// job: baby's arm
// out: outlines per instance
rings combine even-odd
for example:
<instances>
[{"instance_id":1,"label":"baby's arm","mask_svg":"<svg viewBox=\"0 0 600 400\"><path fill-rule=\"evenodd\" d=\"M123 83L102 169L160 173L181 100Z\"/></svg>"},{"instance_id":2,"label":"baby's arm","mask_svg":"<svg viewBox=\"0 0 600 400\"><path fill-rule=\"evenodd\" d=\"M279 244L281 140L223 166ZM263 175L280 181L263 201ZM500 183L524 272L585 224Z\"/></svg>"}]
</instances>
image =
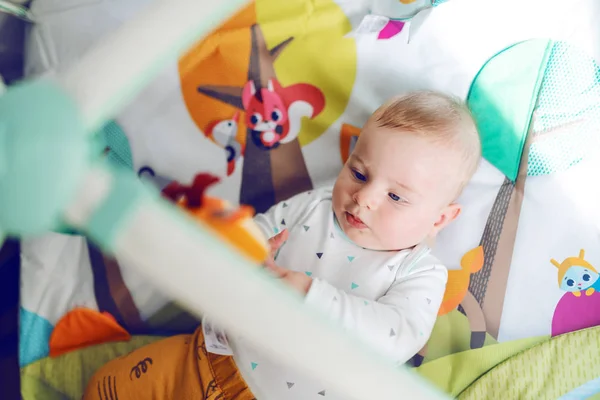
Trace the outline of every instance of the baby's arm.
<instances>
[{"instance_id":1,"label":"baby's arm","mask_svg":"<svg viewBox=\"0 0 600 400\"><path fill-rule=\"evenodd\" d=\"M447 269L431 256L426 256L411 268L410 272L398 276L387 292L375 301L369 301L336 288L325 281L315 278L306 297L306 302L325 312L331 317L340 322L345 329L352 331L389 357L400 363L406 362L425 345L432 331L444 293L447 279Z\"/></svg>"}]
</instances>

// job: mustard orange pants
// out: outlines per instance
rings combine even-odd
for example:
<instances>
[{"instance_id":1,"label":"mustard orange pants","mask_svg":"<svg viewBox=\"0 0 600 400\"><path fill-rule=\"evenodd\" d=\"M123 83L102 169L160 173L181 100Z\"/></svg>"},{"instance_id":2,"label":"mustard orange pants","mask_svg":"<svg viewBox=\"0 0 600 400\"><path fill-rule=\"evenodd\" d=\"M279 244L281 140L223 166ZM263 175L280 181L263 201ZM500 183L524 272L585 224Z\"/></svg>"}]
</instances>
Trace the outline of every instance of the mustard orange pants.
<instances>
[{"instance_id":1,"label":"mustard orange pants","mask_svg":"<svg viewBox=\"0 0 600 400\"><path fill-rule=\"evenodd\" d=\"M84 400L130 400L134 399L155 400L256 400L245 383L232 357L216 355L206 351L202 329L198 328L193 335L180 335L164 339L138 349L128 354L111 361L99 369L90 380L83 397Z\"/></svg>"}]
</instances>

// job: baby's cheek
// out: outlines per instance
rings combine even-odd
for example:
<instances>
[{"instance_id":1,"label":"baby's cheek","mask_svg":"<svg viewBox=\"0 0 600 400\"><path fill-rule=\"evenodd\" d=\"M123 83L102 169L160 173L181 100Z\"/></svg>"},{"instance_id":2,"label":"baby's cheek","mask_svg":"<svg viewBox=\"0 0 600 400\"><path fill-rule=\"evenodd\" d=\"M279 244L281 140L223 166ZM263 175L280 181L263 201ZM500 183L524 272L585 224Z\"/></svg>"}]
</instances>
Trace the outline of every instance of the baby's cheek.
<instances>
[{"instance_id":1,"label":"baby's cheek","mask_svg":"<svg viewBox=\"0 0 600 400\"><path fill-rule=\"evenodd\" d=\"M385 238L389 241L394 244L396 244L400 242L404 242L406 239L406 231L405 233L401 226L390 226L393 224L389 224L388 229L385 233Z\"/></svg>"},{"instance_id":2,"label":"baby's cheek","mask_svg":"<svg viewBox=\"0 0 600 400\"><path fill-rule=\"evenodd\" d=\"M418 223L409 215L404 215L404 219L397 216L389 216L382 221L381 239L386 241L386 243L392 247L400 245L403 246L410 246L421 241L426 235L424 223Z\"/></svg>"},{"instance_id":3,"label":"baby's cheek","mask_svg":"<svg viewBox=\"0 0 600 400\"><path fill-rule=\"evenodd\" d=\"M377 228L377 235L379 240L383 242L382 244L388 244L397 242L398 238L402 236L401 228L396 220L389 218L382 218L378 219Z\"/></svg>"}]
</instances>

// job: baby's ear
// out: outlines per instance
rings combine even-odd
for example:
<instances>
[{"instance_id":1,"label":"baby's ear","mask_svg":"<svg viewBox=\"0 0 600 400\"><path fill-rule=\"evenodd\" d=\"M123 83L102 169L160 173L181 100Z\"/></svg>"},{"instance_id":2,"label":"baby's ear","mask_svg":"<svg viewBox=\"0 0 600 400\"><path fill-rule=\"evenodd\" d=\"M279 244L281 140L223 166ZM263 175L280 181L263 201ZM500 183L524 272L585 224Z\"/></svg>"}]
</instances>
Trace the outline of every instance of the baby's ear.
<instances>
[{"instance_id":1,"label":"baby's ear","mask_svg":"<svg viewBox=\"0 0 600 400\"><path fill-rule=\"evenodd\" d=\"M440 231L453 221L461 214L462 207L459 203L453 203L443 208L438 219L435 223L432 229L431 236L435 237Z\"/></svg>"}]
</instances>

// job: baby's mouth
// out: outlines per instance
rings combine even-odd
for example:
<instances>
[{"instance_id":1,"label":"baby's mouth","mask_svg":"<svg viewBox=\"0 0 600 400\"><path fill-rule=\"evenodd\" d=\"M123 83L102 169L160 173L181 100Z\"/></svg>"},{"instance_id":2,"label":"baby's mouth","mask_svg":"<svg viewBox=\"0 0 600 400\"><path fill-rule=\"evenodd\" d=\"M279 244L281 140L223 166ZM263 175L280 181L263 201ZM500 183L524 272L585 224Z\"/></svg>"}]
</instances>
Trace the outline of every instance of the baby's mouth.
<instances>
[{"instance_id":1,"label":"baby's mouth","mask_svg":"<svg viewBox=\"0 0 600 400\"><path fill-rule=\"evenodd\" d=\"M358 229L363 229L367 227L367 225L359 218L348 212L345 212L345 218L347 223L351 226Z\"/></svg>"}]
</instances>

